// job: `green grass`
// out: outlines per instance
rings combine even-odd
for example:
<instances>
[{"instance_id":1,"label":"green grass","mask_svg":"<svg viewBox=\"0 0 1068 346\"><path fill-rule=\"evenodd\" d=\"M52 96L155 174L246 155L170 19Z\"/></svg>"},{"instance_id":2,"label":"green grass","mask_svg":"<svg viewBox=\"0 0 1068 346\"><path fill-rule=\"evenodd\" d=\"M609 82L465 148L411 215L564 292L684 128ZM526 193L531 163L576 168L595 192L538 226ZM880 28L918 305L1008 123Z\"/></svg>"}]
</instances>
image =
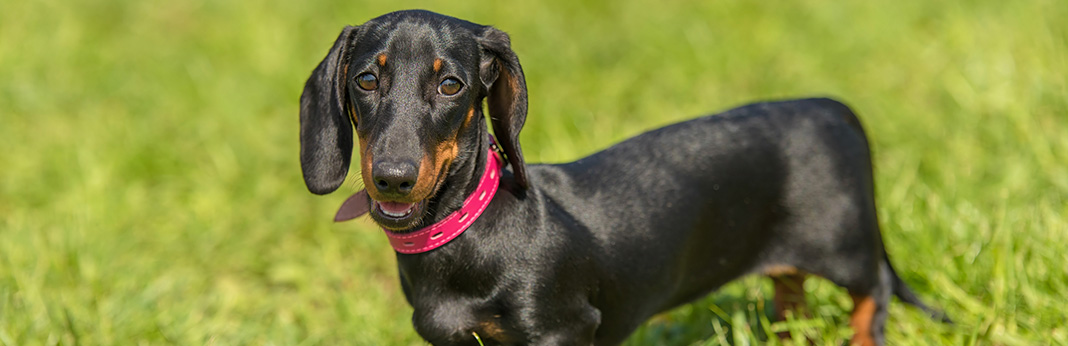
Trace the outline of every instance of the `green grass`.
<instances>
[{"instance_id":1,"label":"green grass","mask_svg":"<svg viewBox=\"0 0 1068 346\"><path fill-rule=\"evenodd\" d=\"M529 79L531 111L522 138L529 162L573 160L645 130L752 101L831 94L857 109L873 141L880 216L888 249L901 275L930 303L944 308L959 324L944 326L897 302L892 306L887 335L893 345L1068 345L1068 79L1068 2L1061 1L714 1L577 1L391 4L387 2L263 1L0 1L0 345L70 344L420 344L397 282L393 255L382 235L367 221L331 224L333 210L356 185L352 179L335 195L315 197L304 188L297 158L297 101L304 81L344 24L356 24L396 8L428 8L509 31ZM768 321L770 281L754 277L737 281L705 299L654 318L631 338L630 345L747 344L765 342L775 331L790 330L822 344L839 345L848 335L849 296L829 282L814 279L805 284L814 318Z\"/></svg>"}]
</instances>

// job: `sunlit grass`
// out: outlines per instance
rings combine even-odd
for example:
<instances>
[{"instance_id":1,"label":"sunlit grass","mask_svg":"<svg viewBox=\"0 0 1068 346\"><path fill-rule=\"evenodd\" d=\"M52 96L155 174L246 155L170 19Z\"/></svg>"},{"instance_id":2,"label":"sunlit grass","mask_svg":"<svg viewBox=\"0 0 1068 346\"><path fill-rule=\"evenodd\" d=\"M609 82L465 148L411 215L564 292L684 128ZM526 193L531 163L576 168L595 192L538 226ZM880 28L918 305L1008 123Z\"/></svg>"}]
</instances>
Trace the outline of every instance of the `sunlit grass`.
<instances>
[{"instance_id":1,"label":"sunlit grass","mask_svg":"<svg viewBox=\"0 0 1068 346\"><path fill-rule=\"evenodd\" d=\"M427 8L509 31L528 78L531 111L522 138L528 161L569 161L648 129L752 101L829 94L855 107L873 140L879 212L888 249L900 275L930 304L944 308L958 323L944 326L897 302L892 306L887 335L892 344L1011 345L1068 344L1064 310L1068 310L1068 28L1068 4L1063 1L912 1L826 2L676 1L567 1L433 4L376 2L54 1L0 1L0 276L0 345L51 344L420 344L397 281L393 255L381 234L366 221L331 224L332 211L357 184L352 178L335 196L313 197L302 184L297 157L297 100L304 80L345 24L356 24L394 9ZM813 318L769 321L770 281L755 276L730 285L702 300L652 319L627 342L633 345L778 343L775 332L790 330L796 343L839 345L849 336L850 299L840 288L817 278L805 283Z\"/></svg>"}]
</instances>

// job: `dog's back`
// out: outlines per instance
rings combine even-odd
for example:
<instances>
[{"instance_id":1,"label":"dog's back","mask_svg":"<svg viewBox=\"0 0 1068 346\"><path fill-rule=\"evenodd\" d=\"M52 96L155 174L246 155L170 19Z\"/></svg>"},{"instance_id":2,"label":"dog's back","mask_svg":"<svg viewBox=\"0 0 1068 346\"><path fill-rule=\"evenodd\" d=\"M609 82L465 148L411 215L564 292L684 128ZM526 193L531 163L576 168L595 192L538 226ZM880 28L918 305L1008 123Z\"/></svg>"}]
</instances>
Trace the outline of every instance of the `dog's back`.
<instances>
[{"instance_id":1,"label":"dog's back","mask_svg":"<svg viewBox=\"0 0 1068 346\"><path fill-rule=\"evenodd\" d=\"M604 316L632 315L633 321L618 321L626 325L638 323L654 313L691 301L740 276L775 267L821 274L837 282L866 281L878 271L881 244L875 216L869 149L858 120L846 106L827 98L755 104L649 131L578 161L560 165L537 165L529 167L533 184L585 228L561 232L588 232L598 247L609 251L590 251L602 270L619 272L602 274L628 283L607 282L599 288L602 297L624 298L629 301L613 301L595 305L625 309L629 314L602 310ZM843 269L843 260L854 265Z\"/></svg>"}]
</instances>

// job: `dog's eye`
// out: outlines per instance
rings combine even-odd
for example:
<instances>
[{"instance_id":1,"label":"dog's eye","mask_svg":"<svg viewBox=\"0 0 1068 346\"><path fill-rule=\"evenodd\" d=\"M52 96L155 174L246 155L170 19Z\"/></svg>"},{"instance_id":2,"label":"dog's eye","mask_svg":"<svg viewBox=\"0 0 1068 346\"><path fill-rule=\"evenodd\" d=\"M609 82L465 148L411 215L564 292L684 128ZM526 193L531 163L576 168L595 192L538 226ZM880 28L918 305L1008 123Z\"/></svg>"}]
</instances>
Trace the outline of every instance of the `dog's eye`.
<instances>
[{"instance_id":1,"label":"dog's eye","mask_svg":"<svg viewBox=\"0 0 1068 346\"><path fill-rule=\"evenodd\" d=\"M365 73L356 77L357 85L362 89L369 91L375 90L377 88L378 84L377 78L371 73Z\"/></svg>"},{"instance_id":2,"label":"dog's eye","mask_svg":"<svg viewBox=\"0 0 1068 346\"><path fill-rule=\"evenodd\" d=\"M457 94L462 88L462 84L457 79L453 78L448 78L441 82L438 89L439 93L449 96Z\"/></svg>"}]
</instances>

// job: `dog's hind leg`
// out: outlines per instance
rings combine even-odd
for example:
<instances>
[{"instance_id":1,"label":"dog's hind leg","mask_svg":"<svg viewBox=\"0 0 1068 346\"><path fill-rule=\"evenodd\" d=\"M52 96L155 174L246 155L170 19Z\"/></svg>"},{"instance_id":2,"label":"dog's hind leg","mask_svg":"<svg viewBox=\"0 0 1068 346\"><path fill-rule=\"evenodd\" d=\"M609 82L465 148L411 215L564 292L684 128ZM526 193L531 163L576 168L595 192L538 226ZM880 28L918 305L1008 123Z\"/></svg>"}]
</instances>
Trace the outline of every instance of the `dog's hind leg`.
<instances>
[{"instance_id":1,"label":"dog's hind leg","mask_svg":"<svg viewBox=\"0 0 1068 346\"><path fill-rule=\"evenodd\" d=\"M774 287L774 301L776 318L781 321L786 319L786 311L794 311L795 315L803 313L806 309L805 296L803 284L807 274L801 273L791 273L780 275L772 276Z\"/></svg>"},{"instance_id":2,"label":"dog's hind leg","mask_svg":"<svg viewBox=\"0 0 1068 346\"><path fill-rule=\"evenodd\" d=\"M803 316L807 314L807 308L805 300L805 294L803 285L807 274L797 272L771 276L774 287L774 300L775 316L778 321L785 321L786 317L787 311L793 311L795 317ZM776 334L781 339L789 339L791 336L787 330Z\"/></svg>"},{"instance_id":3,"label":"dog's hind leg","mask_svg":"<svg viewBox=\"0 0 1068 346\"><path fill-rule=\"evenodd\" d=\"M850 345L867 346L878 346L884 344L884 331L892 289L891 275L885 265L880 265L878 272L878 279L873 287L863 288L847 287L854 304L853 311L850 320L850 325L854 331L854 335Z\"/></svg>"}]
</instances>

